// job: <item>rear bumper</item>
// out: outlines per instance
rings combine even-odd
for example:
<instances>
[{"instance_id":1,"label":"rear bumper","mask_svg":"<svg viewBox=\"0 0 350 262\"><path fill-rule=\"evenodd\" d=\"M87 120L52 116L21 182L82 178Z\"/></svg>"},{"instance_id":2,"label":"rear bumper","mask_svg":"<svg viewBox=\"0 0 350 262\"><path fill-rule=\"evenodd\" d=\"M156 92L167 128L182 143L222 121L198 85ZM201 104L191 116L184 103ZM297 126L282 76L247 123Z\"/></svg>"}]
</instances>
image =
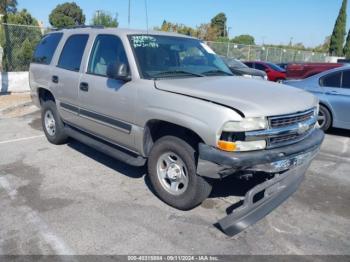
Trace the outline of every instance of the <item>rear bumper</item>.
<instances>
[{"instance_id":1,"label":"rear bumper","mask_svg":"<svg viewBox=\"0 0 350 262\"><path fill-rule=\"evenodd\" d=\"M243 205L236 209L230 214L217 222L216 226L226 234L231 236L236 234L263 218L282 203L297 190L302 181L309 166L319 150L324 138L324 134L320 129L315 129L308 138L296 144L281 148L272 149L259 152L241 153L228 153L220 151L216 149L201 145L200 150L198 169L198 173L208 177L217 178L232 174L239 170L244 170L253 172L265 172L274 174L273 178L255 186L246 193L243 201ZM211 174L211 172L218 172L216 176Z\"/></svg>"}]
</instances>

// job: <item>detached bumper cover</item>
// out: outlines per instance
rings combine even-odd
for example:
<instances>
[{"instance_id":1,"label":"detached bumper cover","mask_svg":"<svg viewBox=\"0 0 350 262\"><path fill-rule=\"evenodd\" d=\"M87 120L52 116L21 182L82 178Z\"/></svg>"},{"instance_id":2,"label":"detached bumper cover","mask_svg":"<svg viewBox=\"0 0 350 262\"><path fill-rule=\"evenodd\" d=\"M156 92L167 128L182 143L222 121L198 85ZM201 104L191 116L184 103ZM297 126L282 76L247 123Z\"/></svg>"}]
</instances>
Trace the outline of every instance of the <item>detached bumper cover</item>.
<instances>
[{"instance_id":1,"label":"detached bumper cover","mask_svg":"<svg viewBox=\"0 0 350 262\"><path fill-rule=\"evenodd\" d=\"M199 163L203 163L201 172L209 176L209 173L214 171L223 172L230 169L241 169L261 171L259 167L284 161L289 164L288 169L282 172L277 172L273 178L257 185L246 193L242 206L235 210L229 215L218 221L216 226L226 234L232 236L240 232L249 226L255 223L264 217L277 207L296 191L303 180L306 172L313 159L318 152L324 138L324 133L317 128L308 138L296 144L281 148L248 153L227 153L215 149L202 146L200 148L200 159ZM256 200L256 196L263 196ZM219 177L223 177L222 173ZM206 166L207 169L202 169Z\"/></svg>"}]
</instances>

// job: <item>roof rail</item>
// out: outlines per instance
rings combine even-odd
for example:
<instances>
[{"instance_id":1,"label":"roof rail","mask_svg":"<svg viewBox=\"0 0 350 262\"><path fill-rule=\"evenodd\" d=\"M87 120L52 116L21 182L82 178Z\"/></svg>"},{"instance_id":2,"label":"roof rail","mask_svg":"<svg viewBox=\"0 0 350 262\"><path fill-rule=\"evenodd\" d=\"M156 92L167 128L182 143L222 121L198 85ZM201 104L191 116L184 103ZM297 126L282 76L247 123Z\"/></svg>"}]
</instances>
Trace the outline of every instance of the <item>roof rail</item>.
<instances>
[{"instance_id":1,"label":"roof rail","mask_svg":"<svg viewBox=\"0 0 350 262\"><path fill-rule=\"evenodd\" d=\"M72 29L87 28L102 29L104 29L104 26L102 25L76 25L74 26L67 27L61 28L54 28L51 30L56 31L66 29Z\"/></svg>"}]
</instances>

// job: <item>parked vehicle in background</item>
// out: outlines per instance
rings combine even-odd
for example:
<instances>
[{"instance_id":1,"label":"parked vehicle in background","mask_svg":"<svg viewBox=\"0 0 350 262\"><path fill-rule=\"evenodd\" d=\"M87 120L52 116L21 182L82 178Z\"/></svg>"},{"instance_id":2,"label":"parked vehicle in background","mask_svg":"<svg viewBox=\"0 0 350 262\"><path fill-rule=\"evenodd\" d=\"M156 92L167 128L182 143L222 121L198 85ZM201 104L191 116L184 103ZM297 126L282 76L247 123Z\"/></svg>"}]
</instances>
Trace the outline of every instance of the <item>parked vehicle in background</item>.
<instances>
[{"instance_id":1,"label":"parked vehicle in background","mask_svg":"<svg viewBox=\"0 0 350 262\"><path fill-rule=\"evenodd\" d=\"M225 63L203 41L174 33L123 29L80 28L55 31L46 35L35 50L33 63L29 66L31 93L34 103L41 108L42 126L48 141L54 144L66 143L68 137L72 137L115 158L134 166L147 166L151 186L158 197L166 203L180 210L188 210L197 206L209 196L213 185L213 180L231 176L244 179L258 178L260 182L248 189L240 207L218 222L218 227L227 234L234 235L265 216L295 192L301 183L311 162L318 152L325 134L316 127L318 99L311 94L294 88L259 80L234 77Z\"/></svg>"},{"instance_id":2,"label":"parked vehicle in background","mask_svg":"<svg viewBox=\"0 0 350 262\"><path fill-rule=\"evenodd\" d=\"M346 66L339 68L333 69L316 75L303 80L294 80L286 81L283 83L296 87L301 88L312 93L318 97L320 101L319 115L318 120L320 127L325 131L332 127L350 129L350 66Z\"/></svg>"},{"instance_id":3,"label":"parked vehicle in background","mask_svg":"<svg viewBox=\"0 0 350 262\"><path fill-rule=\"evenodd\" d=\"M252 68L249 67L245 64L239 60L232 58L225 57L221 57L228 66L233 74L239 76L241 76L249 78L256 78L258 79L269 80L265 71L259 70Z\"/></svg>"},{"instance_id":4,"label":"parked vehicle in background","mask_svg":"<svg viewBox=\"0 0 350 262\"><path fill-rule=\"evenodd\" d=\"M269 62L251 61L246 61L248 62L244 62L248 67L264 71L267 75L268 76L268 80L275 82L280 82L280 83L286 80L286 71L282 68L278 66L275 64Z\"/></svg>"},{"instance_id":5,"label":"parked vehicle in background","mask_svg":"<svg viewBox=\"0 0 350 262\"><path fill-rule=\"evenodd\" d=\"M283 69L286 70L286 69L289 64L290 63L277 63L279 64L275 64L277 65Z\"/></svg>"},{"instance_id":6,"label":"parked vehicle in background","mask_svg":"<svg viewBox=\"0 0 350 262\"><path fill-rule=\"evenodd\" d=\"M293 63L288 65L286 70L287 72L287 79L304 79L309 77L320 73L325 71L343 66L343 64L339 63Z\"/></svg>"}]
</instances>

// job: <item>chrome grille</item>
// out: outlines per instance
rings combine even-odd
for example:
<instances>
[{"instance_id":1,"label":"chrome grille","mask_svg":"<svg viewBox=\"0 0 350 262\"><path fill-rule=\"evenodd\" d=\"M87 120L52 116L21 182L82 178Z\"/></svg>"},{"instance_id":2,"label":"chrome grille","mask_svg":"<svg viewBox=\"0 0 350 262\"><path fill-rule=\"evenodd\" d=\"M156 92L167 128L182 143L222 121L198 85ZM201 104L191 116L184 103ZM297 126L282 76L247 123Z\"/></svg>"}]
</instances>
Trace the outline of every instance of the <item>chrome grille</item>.
<instances>
[{"instance_id":1,"label":"chrome grille","mask_svg":"<svg viewBox=\"0 0 350 262\"><path fill-rule=\"evenodd\" d=\"M309 129L306 133L302 134L297 134L282 135L274 137L268 138L268 147L272 148L273 147L277 147L287 145L289 144L298 142L302 140L311 133Z\"/></svg>"},{"instance_id":2,"label":"chrome grille","mask_svg":"<svg viewBox=\"0 0 350 262\"><path fill-rule=\"evenodd\" d=\"M314 116L314 109L310 110L308 110L308 111L297 114L283 116L273 117L270 118L270 127L273 128L278 128L292 125L303 122L308 120Z\"/></svg>"},{"instance_id":3,"label":"chrome grille","mask_svg":"<svg viewBox=\"0 0 350 262\"><path fill-rule=\"evenodd\" d=\"M269 129L265 130L245 132L245 140L250 141L265 140L267 143L267 148L275 148L284 146L299 142L304 139L311 134L315 127L317 121L317 117L315 113L315 108L309 110L294 114L269 117Z\"/></svg>"}]
</instances>

